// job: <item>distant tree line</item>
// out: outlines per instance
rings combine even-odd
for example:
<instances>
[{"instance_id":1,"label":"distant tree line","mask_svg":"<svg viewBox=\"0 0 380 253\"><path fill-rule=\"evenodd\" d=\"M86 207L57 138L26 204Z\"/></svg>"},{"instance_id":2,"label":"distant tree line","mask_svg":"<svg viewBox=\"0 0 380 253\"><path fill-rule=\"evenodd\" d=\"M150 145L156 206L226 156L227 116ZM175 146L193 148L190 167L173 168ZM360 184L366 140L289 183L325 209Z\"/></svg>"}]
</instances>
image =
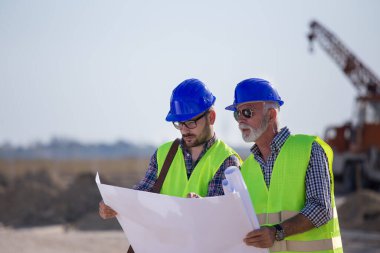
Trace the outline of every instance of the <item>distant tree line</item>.
<instances>
[{"instance_id":1,"label":"distant tree line","mask_svg":"<svg viewBox=\"0 0 380 253\"><path fill-rule=\"evenodd\" d=\"M56 159L60 160L71 159L111 159L134 158L149 158L154 152L157 147L150 145L139 145L126 141L121 140L110 144L99 143L91 144L84 144L78 141L64 138L53 138L47 143L37 143L27 146L15 146L8 143L0 145L0 159ZM249 153L249 149L240 147L233 147L241 156L243 158L247 157Z\"/></svg>"},{"instance_id":2,"label":"distant tree line","mask_svg":"<svg viewBox=\"0 0 380 253\"><path fill-rule=\"evenodd\" d=\"M86 144L73 140L57 138L53 138L49 143L37 143L27 146L14 146L10 144L2 144L0 147L0 159L116 159L133 157L144 158L152 155L156 147L149 145L138 145L125 141L120 141L110 144L99 143L95 144Z\"/></svg>"}]
</instances>

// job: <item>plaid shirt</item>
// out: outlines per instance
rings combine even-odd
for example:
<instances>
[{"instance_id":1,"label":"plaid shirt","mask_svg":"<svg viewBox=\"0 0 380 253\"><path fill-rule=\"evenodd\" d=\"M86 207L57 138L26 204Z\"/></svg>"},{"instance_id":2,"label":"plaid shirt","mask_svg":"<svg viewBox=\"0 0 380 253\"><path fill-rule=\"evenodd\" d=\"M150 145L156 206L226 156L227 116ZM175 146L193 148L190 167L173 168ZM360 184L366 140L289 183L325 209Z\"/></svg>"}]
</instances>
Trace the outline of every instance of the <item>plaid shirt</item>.
<instances>
[{"instance_id":1,"label":"plaid shirt","mask_svg":"<svg viewBox=\"0 0 380 253\"><path fill-rule=\"evenodd\" d=\"M240 163L238 158L234 155L231 155L224 161L215 174L213 178L209 183L207 196L213 196L224 195L222 184L222 180L225 179L224 170L230 166L235 166L240 167ZM158 166L157 161L157 149L152 156L145 176L134 188L135 190L150 191L156 181L157 177ZM202 158L209 148L215 143L216 139L215 134L213 138L212 138L204 144L203 149L197 160L193 163L191 153L184 147L183 140L181 140L180 145L184 158L188 178L190 178L191 174L198 163Z\"/></svg>"},{"instance_id":2,"label":"plaid shirt","mask_svg":"<svg viewBox=\"0 0 380 253\"><path fill-rule=\"evenodd\" d=\"M304 208L299 212L304 215L312 222L315 227L319 227L327 223L332 217L332 211L330 193L330 178L326 154L321 146L317 142L313 142L312 147L311 154L306 174L305 185L306 183L306 200ZM287 127L283 127L273 140L271 144L271 153L266 162L263 159L260 151L256 143L251 149L256 161L260 164L267 187L269 188L273 167L276 159L284 143L290 135L290 132Z\"/></svg>"}]
</instances>

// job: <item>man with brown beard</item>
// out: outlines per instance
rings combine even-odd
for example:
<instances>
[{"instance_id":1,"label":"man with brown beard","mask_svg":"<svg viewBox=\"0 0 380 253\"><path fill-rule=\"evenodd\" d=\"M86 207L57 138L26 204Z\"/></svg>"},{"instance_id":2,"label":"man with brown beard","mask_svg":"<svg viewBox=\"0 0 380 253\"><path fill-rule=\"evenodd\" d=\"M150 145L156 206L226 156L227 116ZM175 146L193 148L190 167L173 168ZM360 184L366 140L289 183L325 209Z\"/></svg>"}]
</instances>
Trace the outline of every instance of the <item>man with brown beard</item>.
<instances>
[{"instance_id":1,"label":"man with brown beard","mask_svg":"<svg viewBox=\"0 0 380 253\"><path fill-rule=\"evenodd\" d=\"M215 196L224 194L222 184L225 169L231 166L240 166L240 158L237 153L222 141L216 137L214 130L214 125L216 117L216 113L213 107L216 98L200 80L194 79L187 79L181 83L173 90L170 103L170 110L166 118L166 121L172 122L175 128L180 131L182 137L168 171L159 192L162 194L181 197L198 197ZM159 176L165 160L174 141L171 141L160 146L152 156L145 177L133 188L137 190L148 191L152 190ZM113 218L117 213L101 201L99 205L99 214L104 219Z\"/></svg>"}]
</instances>

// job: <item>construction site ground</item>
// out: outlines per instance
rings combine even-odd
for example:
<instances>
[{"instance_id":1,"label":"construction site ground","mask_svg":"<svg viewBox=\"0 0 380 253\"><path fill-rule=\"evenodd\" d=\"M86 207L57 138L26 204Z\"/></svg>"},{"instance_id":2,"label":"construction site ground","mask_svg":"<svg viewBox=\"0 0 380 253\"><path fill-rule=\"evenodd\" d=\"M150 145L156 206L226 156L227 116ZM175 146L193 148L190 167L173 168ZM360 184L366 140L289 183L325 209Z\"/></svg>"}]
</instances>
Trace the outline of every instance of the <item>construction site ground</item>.
<instances>
[{"instance_id":1,"label":"construction site ground","mask_svg":"<svg viewBox=\"0 0 380 253\"><path fill-rule=\"evenodd\" d=\"M53 226L38 227L17 229L8 227L0 227L0 248L2 253L48 253L52 252L59 253L73 252L78 253L99 253L103 252L114 253L126 252L128 246L128 242L124 234L121 230L104 230L100 231L92 230L85 231L61 225L55 225ZM380 231L368 230L364 228L348 229L343 228L342 233L344 252L349 253L357 253L361 252L372 253L380 252ZM347 196L343 197L338 197L337 203L341 206L347 203ZM357 208L364 209L363 203L358 202ZM380 226L378 220L376 226ZM350 211L347 206L345 210Z\"/></svg>"},{"instance_id":2,"label":"construction site ground","mask_svg":"<svg viewBox=\"0 0 380 253\"><path fill-rule=\"evenodd\" d=\"M58 226L40 227L24 229L0 228L0 247L2 253L52 253L65 253L69 252L82 253L104 253L102 252L115 253L125 252L128 246L128 242L122 231L93 231L65 230L64 226L60 225ZM371 232L360 230L343 230L342 233L344 249L345 253L357 253L361 252L372 253L376 253L380 252L380 233Z\"/></svg>"},{"instance_id":3,"label":"construction site ground","mask_svg":"<svg viewBox=\"0 0 380 253\"><path fill-rule=\"evenodd\" d=\"M21 173L9 181L9 175L0 173L0 253L37 253L52 252L56 253L71 252L79 253L86 252L96 253L101 252L126 252L128 242L115 218L105 221L100 218L97 212L100 195L94 180L95 176L93 172L80 171L68 174L50 175L51 170L37 170L33 172L28 168L27 173ZM336 202L338 209L339 220L342 233L344 252L352 253L357 252L380 252L380 191L362 190L348 194L341 191L339 184L336 184ZM105 183L109 180L117 185L129 187L141 177L144 170L131 170L127 173L122 169L115 169L114 174L108 171L107 175L115 175L111 178L102 178ZM119 182L115 179L123 179L127 177L130 182ZM0 167L0 171L8 171ZM67 173L67 168L61 173ZM67 183L62 179L68 178ZM28 162L28 167L32 163Z\"/></svg>"}]
</instances>

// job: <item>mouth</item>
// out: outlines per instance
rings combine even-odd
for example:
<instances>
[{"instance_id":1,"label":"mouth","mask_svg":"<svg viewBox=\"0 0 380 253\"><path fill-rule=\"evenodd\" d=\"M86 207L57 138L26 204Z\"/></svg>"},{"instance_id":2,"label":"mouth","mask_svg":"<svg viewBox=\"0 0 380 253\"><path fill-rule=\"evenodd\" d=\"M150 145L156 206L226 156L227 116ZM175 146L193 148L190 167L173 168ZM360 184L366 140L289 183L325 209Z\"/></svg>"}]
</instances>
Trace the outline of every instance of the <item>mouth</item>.
<instances>
[{"instance_id":1,"label":"mouth","mask_svg":"<svg viewBox=\"0 0 380 253\"><path fill-rule=\"evenodd\" d=\"M243 129L240 129L242 133L246 135L250 133L250 129L246 128L241 128Z\"/></svg>"},{"instance_id":2,"label":"mouth","mask_svg":"<svg viewBox=\"0 0 380 253\"><path fill-rule=\"evenodd\" d=\"M183 135L182 138L186 141L190 140L194 138L194 135Z\"/></svg>"},{"instance_id":3,"label":"mouth","mask_svg":"<svg viewBox=\"0 0 380 253\"><path fill-rule=\"evenodd\" d=\"M243 136L249 136L251 131L251 129L249 128L243 127L239 127L240 130Z\"/></svg>"},{"instance_id":4,"label":"mouth","mask_svg":"<svg viewBox=\"0 0 380 253\"><path fill-rule=\"evenodd\" d=\"M250 127L245 124L239 124L239 129L243 132L245 132L250 131Z\"/></svg>"},{"instance_id":5,"label":"mouth","mask_svg":"<svg viewBox=\"0 0 380 253\"><path fill-rule=\"evenodd\" d=\"M242 131L249 131L250 129L250 128L243 126L239 126L239 129Z\"/></svg>"}]
</instances>

